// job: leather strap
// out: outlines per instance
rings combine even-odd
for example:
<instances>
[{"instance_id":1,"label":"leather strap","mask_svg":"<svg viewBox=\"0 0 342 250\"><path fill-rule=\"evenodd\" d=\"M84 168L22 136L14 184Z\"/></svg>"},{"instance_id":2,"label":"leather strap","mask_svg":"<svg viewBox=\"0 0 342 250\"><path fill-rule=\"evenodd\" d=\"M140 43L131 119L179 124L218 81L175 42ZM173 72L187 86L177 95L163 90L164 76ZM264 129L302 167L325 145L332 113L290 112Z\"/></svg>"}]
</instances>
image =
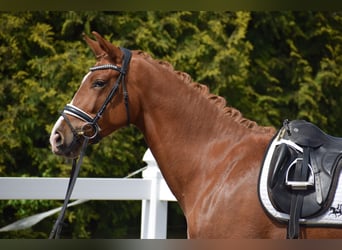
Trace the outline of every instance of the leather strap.
<instances>
[{"instance_id":1,"label":"leather strap","mask_svg":"<svg viewBox=\"0 0 342 250\"><path fill-rule=\"evenodd\" d=\"M85 139L82 146L82 149L79 160L74 159L73 162L71 174L69 181L67 190L63 205L60 213L55 223L49 236L49 239L59 239L62 228L64 224L64 222L63 222L67 207L70 200L71 195L79 173L80 167L82 164L83 158L85 154L86 148L88 144L88 139Z\"/></svg>"},{"instance_id":2,"label":"leather strap","mask_svg":"<svg viewBox=\"0 0 342 250\"><path fill-rule=\"evenodd\" d=\"M287 233L287 238L290 239L298 239L300 234L300 225L299 221L304 199L303 192L299 190L293 190L293 193L291 197L290 216L288 224ZM297 161L295 169L295 174L294 178L299 181L306 181L308 178L309 170L309 166L310 148L308 147L304 147L303 150L303 161Z\"/></svg>"}]
</instances>

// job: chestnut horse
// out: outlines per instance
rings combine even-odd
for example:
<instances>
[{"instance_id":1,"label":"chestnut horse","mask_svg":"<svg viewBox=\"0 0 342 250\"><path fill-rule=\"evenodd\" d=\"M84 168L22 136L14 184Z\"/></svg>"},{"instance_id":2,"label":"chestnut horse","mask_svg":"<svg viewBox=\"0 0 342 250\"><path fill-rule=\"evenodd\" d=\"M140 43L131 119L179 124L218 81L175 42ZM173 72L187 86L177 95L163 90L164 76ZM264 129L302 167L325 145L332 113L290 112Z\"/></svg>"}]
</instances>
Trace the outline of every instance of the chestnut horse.
<instances>
[{"instance_id":1,"label":"chestnut horse","mask_svg":"<svg viewBox=\"0 0 342 250\"><path fill-rule=\"evenodd\" d=\"M85 135L91 144L130 123L136 126L142 133L158 164L165 179L180 205L186 218L189 238L286 238L286 225L276 221L267 216L258 199L257 188L259 172L267 146L276 132L274 128L258 126L255 122L245 119L237 109L226 107L226 99L209 93L206 86L192 81L188 74L177 71L168 63L156 60L141 51L131 51L116 47L97 33L93 31L96 41L84 35L85 40L95 54L96 64L83 79L80 87L56 123L51 133L50 141L53 153L70 158L78 157ZM342 237L342 230L335 228L311 228L302 226L301 238L321 238Z\"/></svg>"}]
</instances>

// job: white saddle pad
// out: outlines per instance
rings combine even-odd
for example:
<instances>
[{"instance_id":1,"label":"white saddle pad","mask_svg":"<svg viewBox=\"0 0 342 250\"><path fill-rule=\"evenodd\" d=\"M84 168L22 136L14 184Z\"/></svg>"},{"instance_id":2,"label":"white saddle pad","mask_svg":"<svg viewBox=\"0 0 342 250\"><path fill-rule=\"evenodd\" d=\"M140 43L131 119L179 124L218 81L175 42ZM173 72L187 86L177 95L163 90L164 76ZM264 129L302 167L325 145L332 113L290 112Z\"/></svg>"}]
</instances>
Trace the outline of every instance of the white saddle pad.
<instances>
[{"instance_id":1,"label":"white saddle pad","mask_svg":"<svg viewBox=\"0 0 342 250\"><path fill-rule=\"evenodd\" d=\"M278 136L273 140L265 157L262 167L259 179L259 188L258 186L259 197L262 205L269 215L281 221L285 221L285 222L289 220L289 215L278 211L272 204L268 193L267 186L267 182L270 165L271 159L276 146L284 141ZM300 223L308 225L326 225L324 226L342 225L342 177L341 179L342 172L341 172L336 191L335 196L331 205L329 209L323 214L317 217L308 219L300 219Z\"/></svg>"}]
</instances>

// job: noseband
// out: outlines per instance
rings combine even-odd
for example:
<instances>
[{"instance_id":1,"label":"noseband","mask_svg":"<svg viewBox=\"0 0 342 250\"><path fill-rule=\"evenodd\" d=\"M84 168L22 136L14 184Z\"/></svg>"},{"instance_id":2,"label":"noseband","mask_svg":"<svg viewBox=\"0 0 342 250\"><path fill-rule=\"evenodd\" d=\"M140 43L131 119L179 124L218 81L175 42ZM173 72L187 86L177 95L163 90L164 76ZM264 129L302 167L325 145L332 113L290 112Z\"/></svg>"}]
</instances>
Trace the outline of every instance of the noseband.
<instances>
[{"instance_id":1,"label":"noseband","mask_svg":"<svg viewBox=\"0 0 342 250\"><path fill-rule=\"evenodd\" d=\"M81 109L71 104L67 104L64 108L61 114L72 131L76 139L80 136L80 135L89 140L93 140L94 143L100 141L101 137L99 131L101 130L98 124L98 121L101 117L106 109L107 106L114 96L119 88L121 82L123 90L124 100L127 116L127 126L130 122L130 114L128 105L128 94L127 89L125 83L125 78L130 60L131 58L131 54L130 50L124 48L120 48L124 55L123 59L122 68L112 64L108 64L91 67L90 70L91 72L99 70L103 70L110 69L117 71L120 73L114 85L97 114L93 117ZM81 120L87 122L81 128L81 129L78 133L76 130L71 124L66 114L73 116Z\"/></svg>"}]
</instances>

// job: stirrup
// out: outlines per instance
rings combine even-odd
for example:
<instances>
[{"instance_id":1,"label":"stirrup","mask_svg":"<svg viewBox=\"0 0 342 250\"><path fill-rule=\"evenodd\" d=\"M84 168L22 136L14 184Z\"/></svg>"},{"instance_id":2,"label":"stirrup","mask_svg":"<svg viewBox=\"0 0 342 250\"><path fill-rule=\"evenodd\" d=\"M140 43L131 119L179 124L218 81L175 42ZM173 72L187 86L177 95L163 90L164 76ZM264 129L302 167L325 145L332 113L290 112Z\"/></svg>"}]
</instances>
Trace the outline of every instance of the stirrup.
<instances>
[{"instance_id":1,"label":"stirrup","mask_svg":"<svg viewBox=\"0 0 342 250\"><path fill-rule=\"evenodd\" d=\"M286 185L291 187L293 191L294 190L306 190L310 187L314 186L314 175L313 170L310 164L308 164L308 167L310 171L309 176L307 181L302 181L290 180L289 174L291 169L296 165L298 161L303 161L303 158L296 158L290 165L287 170L286 175L285 183Z\"/></svg>"}]
</instances>

